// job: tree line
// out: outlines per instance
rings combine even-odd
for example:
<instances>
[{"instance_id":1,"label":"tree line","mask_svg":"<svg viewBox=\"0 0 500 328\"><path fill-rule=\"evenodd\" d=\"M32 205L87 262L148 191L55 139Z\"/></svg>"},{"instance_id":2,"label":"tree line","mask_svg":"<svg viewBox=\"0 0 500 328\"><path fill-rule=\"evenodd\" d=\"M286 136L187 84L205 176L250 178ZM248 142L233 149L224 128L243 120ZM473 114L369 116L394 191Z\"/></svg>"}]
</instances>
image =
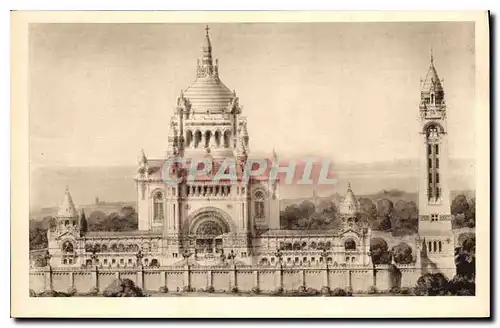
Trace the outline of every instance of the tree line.
<instances>
[{"instance_id":1,"label":"tree line","mask_svg":"<svg viewBox=\"0 0 500 328\"><path fill-rule=\"evenodd\" d=\"M368 198L359 198L360 209L359 218L361 224L368 226L373 230L390 232L395 236L411 235L418 232L418 208L415 202L400 199L394 202L388 198L381 198L375 201ZM340 215L337 207L333 201L329 199L323 199L316 204L308 200L304 200L299 204L293 204L286 207L280 214L280 223L281 229L298 230L319 230L336 229L340 224ZM461 194L454 198L451 205L451 214L454 215L453 228L468 227L475 227L475 198L467 199L467 196Z\"/></svg>"}]
</instances>

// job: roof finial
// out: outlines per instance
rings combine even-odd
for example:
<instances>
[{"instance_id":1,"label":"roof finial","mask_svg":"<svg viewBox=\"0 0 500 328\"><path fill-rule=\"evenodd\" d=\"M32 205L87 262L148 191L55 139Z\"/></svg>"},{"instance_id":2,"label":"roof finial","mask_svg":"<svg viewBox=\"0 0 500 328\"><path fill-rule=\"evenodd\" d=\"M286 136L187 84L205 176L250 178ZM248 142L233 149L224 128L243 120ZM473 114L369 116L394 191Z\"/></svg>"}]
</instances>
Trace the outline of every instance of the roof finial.
<instances>
[{"instance_id":1,"label":"roof finial","mask_svg":"<svg viewBox=\"0 0 500 328\"><path fill-rule=\"evenodd\" d=\"M433 55L433 49L431 45L430 52L430 61L432 65L434 60Z\"/></svg>"},{"instance_id":2,"label":"roof finial","mask_svg":"<svg viewBox=\"0 0 500 328\"><path fill-rule=\"evenodd\" d=\"M350 180L348 183L348 191L352 191L351 186Z\"/></svg>"},{"instance_id":3,"label":"roof finial","mask_svg":"<svg viewBox=\"0 0 500 328\"><path fill-rule=\"evenodd\" d=\"M206 25L205 29L207 38L209 36L209 32L210 28L209 29L208 25Z\"/></svg>"}]
</instances>

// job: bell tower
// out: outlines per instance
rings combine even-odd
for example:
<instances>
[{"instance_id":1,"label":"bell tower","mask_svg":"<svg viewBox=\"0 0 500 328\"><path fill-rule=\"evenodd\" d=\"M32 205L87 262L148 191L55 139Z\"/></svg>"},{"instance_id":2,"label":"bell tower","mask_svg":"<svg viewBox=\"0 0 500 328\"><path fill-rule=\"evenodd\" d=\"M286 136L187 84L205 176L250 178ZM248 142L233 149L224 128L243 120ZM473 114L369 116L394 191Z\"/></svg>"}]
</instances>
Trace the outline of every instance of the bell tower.
<instances>
[{"instance_id":1,"label":"bell tower","mask_svg":"<svg viewBox=\"0 0 500 328\"><path fill-rule=\"evenodd\" d=\"M455 276L454 249L454 241L452 227L452 218L450 210L449 170L448 147L447 110L444 96L443 81L439 78L434 63L434 59L431 52L430 64L427 74L421 85L420 102L419 109L420 113L419 150L419 233L423 243L422 248L427 261L423 261L423 272L441 272L449 278Z\"/></svg>"}]
</instances>

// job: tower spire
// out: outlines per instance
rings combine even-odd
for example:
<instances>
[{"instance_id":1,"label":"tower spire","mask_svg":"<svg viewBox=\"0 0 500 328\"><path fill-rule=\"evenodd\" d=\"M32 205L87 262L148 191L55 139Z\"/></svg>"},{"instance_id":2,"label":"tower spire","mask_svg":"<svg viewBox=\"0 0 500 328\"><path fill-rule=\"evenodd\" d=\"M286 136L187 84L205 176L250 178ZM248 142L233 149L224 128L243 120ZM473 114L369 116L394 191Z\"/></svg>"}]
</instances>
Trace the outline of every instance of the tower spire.
<instances>
[{"instance_id":1,"label":"tower spire","mask_svg":"<svg viewBox=\"0 0 500 328\"><path fill-rule=\"evenodd\" d=\"M431 46L430 51L430 62L432 66L434 61L433 53L433 49Z\"/></svg>"},{"instance_id":2,"label":"tower spire","mask_svg":"<svg viewBox=\"0 0 500 328\"><path fill-rule=\"evenodd\" d=\"M209 32L210 28L206 24L205 31L205 38L202 49L202 55L201 60L198 60L197 76L200 77L208 76L217 75L217 67L214 67L213 63L211 42Z\"/></svg>"}]
</instances>

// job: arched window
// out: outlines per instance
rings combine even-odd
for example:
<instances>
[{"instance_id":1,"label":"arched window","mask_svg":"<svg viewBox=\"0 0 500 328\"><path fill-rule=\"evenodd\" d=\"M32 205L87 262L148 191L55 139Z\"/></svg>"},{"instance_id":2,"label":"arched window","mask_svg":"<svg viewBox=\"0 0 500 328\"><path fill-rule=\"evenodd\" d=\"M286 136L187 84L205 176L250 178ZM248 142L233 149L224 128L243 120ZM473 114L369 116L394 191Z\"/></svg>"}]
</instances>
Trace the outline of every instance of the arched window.
<instances>
[{"instance_id":1,"label":"arched window","mask_svg":"<svg viewBox=\"0 0 500 328\"><path fill-rule=\"evenodd\" d=\"M265 216L265 212L264 193L261 191L256 191L254 197L255 197L254 204L255 217L258 218L264 218Z\"/></svg>"},{"instance_id":2,"label":"arched window","mask_svg":"<svg viewBox=\"0 0 500 328\"><path fill-rule=\"evenodd\" d=\"M194 135L194 141L193 146L194 148L198 148L200 145L202 139L202 135L201 131L197 130Z\"/></svg>"},{"instance_id":3,"label":"arched window","mask_svg":"<svg viewBox=\"0 0 500 328\"><path fill-rule=\"evenodd\" d=\"M355 251L356 249L356 244L354 240L353 239L349 239L344 242L344 246L346 251Z\"/></svg>"},{"instance_id":4,"label":"arched window","mask_svg":"<svg viewBox=\"0 0 500 328\"><path fill-rule=\"evenodd\" d=\"M107 252L108 250L108 248L106 244L103 244L101 248L101 252Z\"/></svg>"},{"instance_id":5,"label":"arched window","mask_svg":"<svg viewBox=\"0 0 500 328\"><path fill-rule=\"evenodd\" d=\"M224 131L224 146L225 148L229 148L230 146L231 136L231 132L229 130L225 130L227 131Z\"/></svg>"},{"instance_id":6,"label":"arched window","mask_svg":"<svg viewBox=\"0 0 500 328\"><path fill-rule=\"evenodd\" d=\"M261 265L268 265L269 263L267 258L262 258L260 262Z\"/></svg>"},{"instance_id":7,"label":"arched window","mask_svg":"<svg viewBox=\"0 0 500 328\"><path fill-rule=\"evenodd\" d=\"M72 243L68 241L65 241L62 246L62 249L63 253L73 253L74 251L74 247Z\"/></svg>"},{"instance_id":8,"label":"arched window","mask_svg":"<svg viewBox=\"0 0 500 328\"><path fill-rule=\"evenodd\" d=\"M433 251L436 252L437 252L437 243L435 240L433 243Z\"/></svg>"},{"instance_id":9,"label":"arched window","mask_svg":"<svg viewBox=\"0 0 500 328\"><path fill-rule=\"evenodd\" d=\"M432 243L430 240L428 243L428 252L432 252Z\"/></svg>"},{"instance_id":10,"label":"arched window","mask_svg":"<svg viewBox=\"0 0 500 328\"><path fill-rule=\"evenodd\" d=\"M440 240L438 243L439 252L442 252L442 243Z\"/></svg>"},{"instance_id":11,"label":"arched window","mask_svg":"<svg viewBox=\"0 0 500 328\"><path fill-rule=\"evenodd\" d=\"M97 253L101 252L101 246L98 244L97 243L94 247L94 251Z\"/></svg>"},{"instance_id":12,"label":"arched window","mask_svg":"<svg viewBox=\"0 0 500 328\"><path fill-rule=\"evenodd\" d=\"M212 132L209 130L208 129L205 133L204 147L206 148L210 147L210 141L212 136Z\"/></svg>"},{"instance_id":13,"label":"arched window","mask_svg":"<svg viewBox=\"0 0 500 328\"><path fill-rule=\"evenodd\" d=\"M192 142L193 142L193 134L191 130L187 130L186 133L186 146L189 147L190 147Z\"/></svg>"},{"instance_id":14,"label":"arched window","mask_svg":"<svg viewBox=\"0 0 500 328\"><path fill-rule=\"evenodd\" d=\"M159 267L159 261L156 259L152 259L150 265L152 267Z\"/></svg>"},{"instance_id":15,"label":"arched window","mask_svg":"<svg viewBox=\"0 0 500 328\"><path fill-rule=\"evenodd\" d=\"M221 145L221 132L218 130L216 130L214 134L215 144L218 149Z\"/></svg>"},{"instance_id":16,"label":"arched window","mask_svg":"<svg viewBox=\"0 0 500 328\"><path fill-rule=\"evenodd\" d=\"M433 93L431 95L431 104L434 104L435 100L435 97Z\"/></svg>"},{"instance_id":17,"label":"arched window","mask_svg":"<svg viewBox=\"0 0 500 328\"><path fill-rule=\"evenodd\" d=\"M158 222L163 220L164 216L163 211L163 196L162 192L158 191L159 192L154 193L153 199L154 205L153 215L154 221Z\"/></svg>"}]
</instances>

